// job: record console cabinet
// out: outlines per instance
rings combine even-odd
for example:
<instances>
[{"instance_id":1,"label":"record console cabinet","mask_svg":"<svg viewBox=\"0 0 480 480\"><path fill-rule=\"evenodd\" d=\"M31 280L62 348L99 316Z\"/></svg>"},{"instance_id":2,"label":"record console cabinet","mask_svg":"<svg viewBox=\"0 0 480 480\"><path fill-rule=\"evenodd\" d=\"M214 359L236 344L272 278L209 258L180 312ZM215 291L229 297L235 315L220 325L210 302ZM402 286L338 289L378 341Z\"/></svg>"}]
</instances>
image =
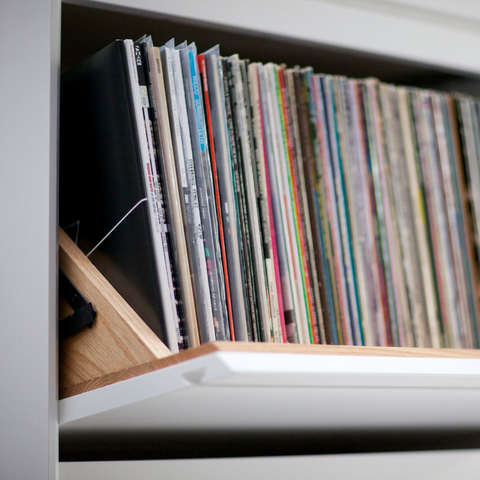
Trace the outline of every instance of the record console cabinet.
<instances>
[{"instance_id":1,"label":"record console cabinet","mask_svg":"<svg viewBox=\"0 0 480 480\"><path fill-rule=\"evenodd\" d=\"M58 223L57 212L58 77L61 69L69 68L117 38L136 38L150 32L158 45L172 37L196 42L200 52L219 42L224 55L236 53L253 60L314 66L315 71L360 77L375 76L387 82L480 93L480 8L466 0L447 2L371 0L297 0L246 0L241 2L140 0L79 1L61 4L58 0L7 1L0 14L3 47L1 92L2 142L1 183L2 207L1 266L0 366L6 387L1 389L0 478L204 478L317 478L320 470L325 478L451 478L475 478L480 453L480 352L474 351L431 350L213 343L174 357L155 341L145 340L136 352L119 346L132 333L140 339L142 328L132 316L127 330L109 332L120 341L103 349L102 355L113 368L102 371L94 361L83 378L72 380L58 397L57 356L56 326L57 314ZM119 349L124 360L115 366ZM448 452L426 452L442 448Z\"/></svg>"}]
</instances>

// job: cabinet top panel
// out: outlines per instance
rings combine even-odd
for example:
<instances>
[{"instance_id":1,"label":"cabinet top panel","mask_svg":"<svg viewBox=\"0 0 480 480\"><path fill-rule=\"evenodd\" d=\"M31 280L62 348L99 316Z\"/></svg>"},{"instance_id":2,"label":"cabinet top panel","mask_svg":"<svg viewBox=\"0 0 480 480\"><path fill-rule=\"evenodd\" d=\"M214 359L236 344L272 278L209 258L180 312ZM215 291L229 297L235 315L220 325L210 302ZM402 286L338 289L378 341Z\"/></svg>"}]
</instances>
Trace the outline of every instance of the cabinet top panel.
<instances>
[{"instance_id":1,"label":"cabinet top panel","mask_svg":"<svg viewBox=\"0 0 480 480\"><path fill-rule=\"evenodd\" d=\"M477 54L480 48L480 8L476 2L465 0L458 2L434 2L427 0L416 2L408 0L343 0L334 2L322 0L245 0L241 2L223 2L216 0L197 2L178 0L174 2L163 0L106 0L101 3L93 1L66 2L97 8L147 16L151 18L165 18L192 24L217 27L234 32L247 32L265 37L278 37L294 41L350 50L361 54L378 55L416 64L432 66L454 72L468 73L475 76L480 74L480 60Z\"/></svg>"}]
</instances>

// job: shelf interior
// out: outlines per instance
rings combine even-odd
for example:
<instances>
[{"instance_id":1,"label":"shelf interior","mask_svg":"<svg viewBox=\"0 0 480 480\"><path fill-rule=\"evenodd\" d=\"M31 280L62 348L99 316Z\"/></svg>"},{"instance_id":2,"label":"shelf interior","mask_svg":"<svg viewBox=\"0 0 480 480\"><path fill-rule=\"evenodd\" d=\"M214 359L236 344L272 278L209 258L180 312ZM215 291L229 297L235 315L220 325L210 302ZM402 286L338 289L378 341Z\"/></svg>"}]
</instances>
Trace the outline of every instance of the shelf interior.
<instances>
[{"instance_id":1,"label":"shelf interior","mask_svg":"<svg viewBox=\"0 0 480 480\"><path fill-rule=\"evenodd\" d=\"M471 427L466 420L453 426L447 421L436 427L434 423L409 427L356 426L340 429L340 422L326 428L264 428L260 431L249 428L214 430L172 430L168 428L118 432L106 429L94 432L87 430L70 431L67 424L60 427L60 457L62 461L84 460L223 457L236 456L371 452L480 447L480 420L473 417ZM161 45L174 36L179 43L185 39L196 42L199 51L203 51L218 43L224 56L236 53L253 61L284 63L288 65L312 66L315 71L363 78L373 76L385 82L458 91L480 95L479 81L430 67L332 47L214 26L165 18L151 18L143 15L63 3L62 18L62 71L72 67L118 38L138 38L147 33L152 34L155 44ZM419 412L441 402L434 416L443 415L448 419L448 394L458 399L451 407L462 414L462 395L470 410L465 409L465 415L473 411L472 406L480 397L479 388L411 388L402 407L396 389L385 386L377 398L393 402L385 409L392 414L398 406L399 419L408 419L409 409ZM253 393L259 406L263 395L265 413L277 401L276 394L288 394L288 388L275 386L265 390L258 387L206 387L206 391L195 385L203 401L192 407L193 395L189 403L195 415L202 416L212 392L225 388L224 401L237 397L237 407L228 404L224 419L247 410L252 406L238 406L238 402L249 402ZM310 407L318 400L319 415L328 402L322 403L328 393L334 391L333 401L344 398L345 417L362 417L360 396L366 406L373 386L364 386L358 389L353 385L310 389L314 393ZM161 370L175 367L176 359L172 358L146 368L145 378L129 379L120 372L108 387L78 396L78 405L110 396L121 395L125 384L131 382L167 381ZM179 391L157 396L159 412L165 412L175 402L187 402L187 397ZM141 415L143 400L138 400L138 406L125 405L134 422ZM416 356L445 356L447 351L417 352ZM302 397L307 387L298 385L293 388L298 398ZM303 405L301 401L291 408L298 411ZM368 414L375 415L373 404ZM212 415L217 404L209 407ZM293 414L285 411L285 420ZM65 406L71 399L61 401ZM340 410L335 414L341 419ZM355 355L353 349L347 355ZM254 350L263 347L251 346Z\"/></svg>"}]
</instances>

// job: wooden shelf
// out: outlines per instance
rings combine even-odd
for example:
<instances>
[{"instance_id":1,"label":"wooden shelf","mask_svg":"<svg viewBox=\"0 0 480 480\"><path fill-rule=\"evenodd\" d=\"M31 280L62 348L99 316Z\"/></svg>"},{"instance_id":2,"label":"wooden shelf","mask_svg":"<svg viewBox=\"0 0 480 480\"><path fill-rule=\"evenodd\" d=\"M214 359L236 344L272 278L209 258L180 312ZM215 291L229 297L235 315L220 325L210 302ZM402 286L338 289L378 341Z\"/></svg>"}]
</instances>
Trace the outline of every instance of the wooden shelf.
<instances>
[{"instance_id":1,"label":"wooden shelf","mask_svg":"<svg viewBox=\"0 0 480 480\"><path fill-rule=\"evenodd\" d=\"M308 348L312 353L293 354L287 345L284 353L268 353L252 346L212 344L156 362L151 366L162 368L59 401L60 432L64 439L87 435L92 438L105 432L128 436L135 432L206 432L231 431L238 432L279 431L354 431L364 429L378 429L383 431L461 428L480 429L480 358L444 358L402 356L385 356L357 355L347 349L342 353L331 355L323 348Z\"/></svg>"},{"instance_id":2,"label":"wooden shelf","mask_svg":"<svg viewBox=\"0 0 480 480\"><path fill-rule=\"evenodd\" d=\"M442 388L452 381L466 387L471 376L480 386L480 350L426 349L382 347L364 347L224 342L211 343L173 355L142 321L76 246L64 232L60 229L60 265L63 270L93 304L99 313L93 328L84 330L62 344L60 352L60 397L64 399L89 392L96 396L103 394L91 392L109 386L123 390L126 380L157 375L164 385L163 376L169 377L172 371L179 369L180 375L189 381L189 386L202 384L204 375L193 373L197 368L223 371L230 360L235 358L235 368L231 373L234 384L239 373L253 364L252 377L246 376L246 386L253 382L259 389L256 378L260 375L265 381L264 387L279 386L301 387L299 395L305 386L300 379L306 374L314 385L328 386L337 373L333 365L343 365L350 372L352 384L342 384L345 388L357 385L369 386L371 375L379 375L387 389L392 386L387 374L403 378L403 386L423 388L423 384L417 381L421 376L426 382L433 375L433 388ZM277 365L273 371L273 381L268 374L273 365ZM299 378L292 378L292 371L297 371ZM452 371L460 376L456 379L451 375ZM358 365L363 365L367 370L358 369ZM325 375L330 379L324 384ZM175 380L171 385L175 392ZM280 378L280 384L274 383Z\"/></svg>"},{"instance_id":3,"label":"wooden shelf","mask_svg":"<svg viewBox=\"0 0 480 480\"><path fill-rule=\"evenodd\" d=\"M226 430L236 432L271 431L334 431L367 429L402 430L452 428L480 428L480 350L462 350L371 347L215 342L173 355L141 320L65 234L60 231L60 266L98 310L98 318L93 329L86 329L62 344L61 372L60 431L63 440L71 442L78 438L94 438L108 433L126 437L139 432L217 432Z\"/></svg>"},{"instance_id":4,"label":"wooden shelf","mask_svg":"<svg viewBox=\"0 0 480 480\"><path fill-rule=\"evenodd\" d=\"M426 358L437 359L475 359L480 360L480 350L428 349L384 347L366 347L318 345L272 344L232 342L214 342L173 355L169 355L106 374L61 389L61 398L65 398L119 382L140 375L152 372L217 352L245 354L246 359L251 354L287 355L291 356L302 355L314 356L321 355L325 356L364 357Z\"/></svg>"}]
</instances>

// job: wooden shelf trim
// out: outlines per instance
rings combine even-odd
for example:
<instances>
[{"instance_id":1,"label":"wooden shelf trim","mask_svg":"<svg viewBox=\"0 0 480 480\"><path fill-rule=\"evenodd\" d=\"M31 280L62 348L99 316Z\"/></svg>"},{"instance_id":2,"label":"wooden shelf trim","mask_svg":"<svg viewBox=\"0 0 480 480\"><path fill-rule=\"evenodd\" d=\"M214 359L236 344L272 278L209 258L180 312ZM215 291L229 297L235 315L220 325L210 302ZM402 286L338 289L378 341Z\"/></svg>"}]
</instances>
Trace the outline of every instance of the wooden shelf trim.
<instances>
[{"instance_id":1,"label":"wooden shelf trim","mask_svg":"<svg viewBox=\"0 0 480 480\"><path fill-rule=\"evenodd\" d=\"M93 390L189 360L216 352L322 355L372 356L466 359L480 359L480 350L410 348L280 344L229 342L214 342L173 355L169 349L165 346L64 232L61 228L59 233L60 255L60 267L98 311L95 325L90 329L85 329L67 340L60 345L60 398L65 398Z\"/></svg>"},{"instance_id":2,"label":"wooden shelf trim","mask_svg":"<svg viewBox=\"0 0 480 480\"><path fill-rule=\"evenodd\" d=\"M415 348L379 347L339 346L329 345L266 344L262 343L223 342L213 342L180 353L149 361L142 364L94 378L84 382L61 389L59 398L65 398L93 390L173 365L216 352L260 353L324 355L364 356L426 358L461 359L480 359L480 350L438 349Z\"/></svg>"}]
</instances>

